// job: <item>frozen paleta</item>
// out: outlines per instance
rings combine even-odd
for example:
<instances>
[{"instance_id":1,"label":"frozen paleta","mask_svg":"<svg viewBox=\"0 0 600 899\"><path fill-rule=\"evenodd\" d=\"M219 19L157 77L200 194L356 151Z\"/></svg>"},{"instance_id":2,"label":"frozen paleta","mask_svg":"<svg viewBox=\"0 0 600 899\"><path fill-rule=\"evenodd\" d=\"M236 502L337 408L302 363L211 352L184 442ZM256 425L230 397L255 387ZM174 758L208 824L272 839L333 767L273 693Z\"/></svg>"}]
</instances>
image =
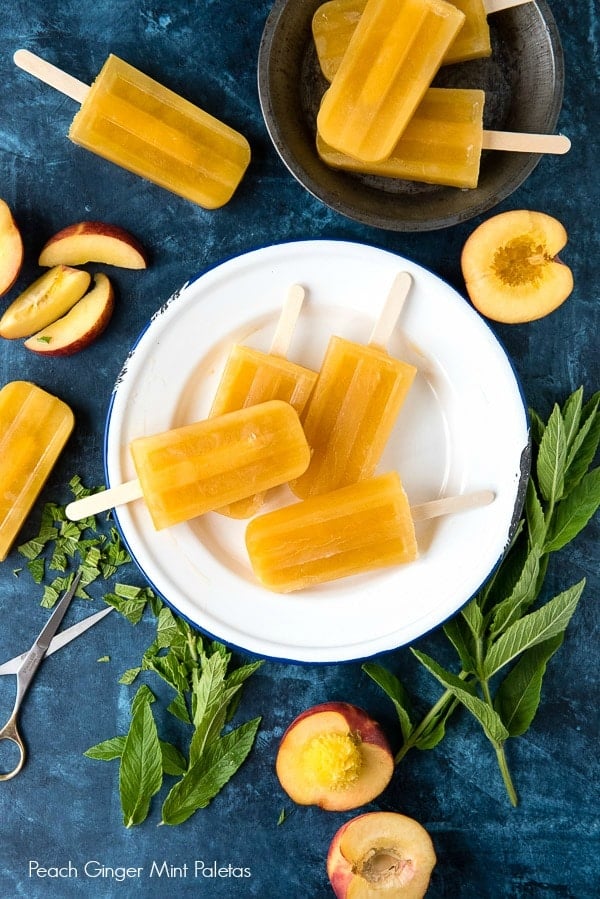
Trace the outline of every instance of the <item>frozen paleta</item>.
<instances>
[{"instance_id":1,"label":"frozen paleta","mask_svg":"<svg viewBox=\"0 0 600 899\"><path fill-rule=\"evenodd\" d=\"M250 147L245 137L227 125L114 55L108 57L91 88L28 52L20 49L15 55L15 63L83 104L70 126L69 137L73 142L122 167L208 209L218 208L228 202L242 179L250 160Z\"/></svg>"},{"instance_id":2,"label":"frozen paleta","mask_svg":"<svg viewBox=\"0 0 600 899\"><path fill-rule=\"evenodd\" d=\"M332 167L360 173L474 189L478 184L483 137L483 114L485 99L485 91L473 89L429 88L388 159L376 163L365 163L327 146L318 133L317 138L317 150L322 160Z\"/></svg>"},{"instance_id":3,"label":"frozen paleta","mask_svg":"<svg viewBox=\"0 0 600 899\"><path fill-rule=\"evenodd\" d=\"M397 472L389 472L261 515L251 521L246 530L246 544L253 571L260 582L269 589L284 593L380 568L414 561L418 556L416 537L408 500Z\"/></svg>"},{"instance_id":4,"label":"frozen paleta","mask_svg":"<svg viewBox=\"0 0 600 899\"><path fill-rule=\"evenodd\" d=\"M137 438L131 442L130 448L143 496L156 529L162 529L247 497L250 493L259 492L281 484L302 473L309 464L310 451L297 414L291 405L278 399L149 436Z\"/></svg>"},{"instance_id":5,"label":"frozen paleta","mask_svg":"<svg viewBox=\"0 0 600 899\"><path fill-rule=\"evenodd\" d=\"M376 162L389 156L440 66L445 53L464 22L464 14L445 0L368 0L339 68L323 98L317 119L317 129L326 143L347 154L365 161Z\"/></svg>"},{"instance_id":6,"label":"frozen paleta","mask_svg":"<svg viewBox=\"0 0 600 899\"><path fill-rule=\"evenodd\" d=\"M337 336L330 338L316 384L303 417L304 432L311 448L311 462L305 473L290 483L291 490L299 497L325 493L373 475L417 371L415 367L388 354L385 347L413 280L407 272L401 272L395 278L383 308L366 345Z\"/></svg>"},{"instance_id":7,"label":"frozen paleta","mask_svg":"<svg viewBox=\"0 0 600 899\"><path fill-rule=\"evenodd\" d=\"M268 354L244 345L236 344L231 348L209 413L211 417L274 399L286 401L301 416L317 379L317 372L290 361L286 357L296 321L304 298L304 290L298 285L294 285L289 289ZM236 518L246 518L256 513L264 503L264 493L257 493L217 510L221 513Z\"/></svg>"},{"instance_id":8,"label":"frozen paleta","mask_svg":"<svg viewBox=\"0 0 600 899\"><path fill-rule=\"evenodd\" d=\"M0 391L0 561L5 559L15 538L47 479L74 426L74 417L72 411L65 403L34 384L24 381L14 381L5 385Z\"/></svg>"},{"instance_id":9,"label":"frozen paleta","mask_svg":"<svg viewBox=\"0 0 600 899\"><path fill-rule=\"evenodd\" d=\"M331 81L336 73L368 0L330 0L317 8L312 21L312 31L320 66L324 76ZM486 8L482 0L447 0L465 15L464 23L444 55L442 63L445 64L471 60L490 56L492 51Z\"/></svg>"}]
</instances>

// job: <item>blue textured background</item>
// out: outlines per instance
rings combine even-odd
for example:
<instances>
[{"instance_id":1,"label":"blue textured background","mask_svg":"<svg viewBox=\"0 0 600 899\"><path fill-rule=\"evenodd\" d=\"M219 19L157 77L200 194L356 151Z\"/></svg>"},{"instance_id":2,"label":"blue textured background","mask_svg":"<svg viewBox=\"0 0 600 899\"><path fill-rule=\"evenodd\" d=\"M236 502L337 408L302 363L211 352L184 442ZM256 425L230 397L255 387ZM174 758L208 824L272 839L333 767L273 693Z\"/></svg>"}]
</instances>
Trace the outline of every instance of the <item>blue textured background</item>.
<instances>
[{"instance_id":1,"label":"blue textured background","mask_svg":"<svg viewBox=\"0 0 600 899\"><path fill-rule=\"evenodd\" d=\"M11 297L40 273L34 261L45 238L66 224L86 218L113 221L135 232L152 253L147 273L114 272L120 298L109 331L82 355L55 361L28 354L19 341L0 345L0 384L24 376L60 395L76 410L77 429L22 534L35 534L43 500L67 500L67 479L79 472L87 483L102 483L102 434L110 391L130 346L157 307L192 274L242 251L282 240L320 237L358 240L391 249L429 267L462 291L458 254L477 221L433 234L393 234L357 225L329 211L292 180L272 148L258 108L255 65L261 33L271 3L260 0L163 0L21 0L4 5L0 29L0 194L13 209L26 241L27 261ZM275 780L273 764L278 739L292 716L315 702L342 698L366 706L392 734L398 734L390 704L355 664L304 667L267 662L245 689L243 716L264 715L256 749L238 776L210 806L179 828L158 827L158 805L143 826L127 831L120 822L115 763L92 762L81 755L88 746L126 728L131 689L117 684L120 672L136 663L153 635L149 619L134 628L115 614L43 665L21 716L31 755L23 773L0 786L0 895L4 897L159 896L170 887L176 895L310 899L331 896L324 865L327 845L338 826L353 815L292 807ZM439 859L428 894L434 899L592 898L598 896L598 528L595 522L551 564L548 590L554 593L587 576L589 583L564 645L548 667L539 715L527 735L508 744L508 757L521 799L517 810L509 807L489 744L467 716L456 716L444 742L433 752L408 755L385 794L369 807L403 811L421 821L432 834ZM544 159L526 183L496 211L520 207L544 210L563 221L571 237L563 256L575 273L576 289L567 303L549 317L527 325L495 328L513 359L529 403L546 417L552 405L583 383L587 394L598 387L598 255L597 98L599 19L594 0L552 2L566 57L566 94L559 127L573 139L573 149L565 159ZM72 146L65 137L75 104L15 69L11 55L22 45L88 82L112 51L242 130L253 147L253 162L234 200L221 211L205 212ZM0 567L0 660L25 648L47 618L29 578L12 574L23 561L15 552ZM148 879L151 861L193 865L195 860L251 867L250 879ZM437 690L404 649L384 659L421 696L435 699ZM82 868L89 859L110 867L135 866L147 869L139 879L84 878ZM79 878L44 880L28 877L30 858L46 866L78 866ZM0 683L0 714L7 714L13 702L13 681ZM418 645L439 655L441 642L435 633ZM70 610L68 623L89 612L79 604ZM282 808L291 813L283 825L276 825ZM107 653L110 663L95 663Z\"/></svg>"}]
</instances>

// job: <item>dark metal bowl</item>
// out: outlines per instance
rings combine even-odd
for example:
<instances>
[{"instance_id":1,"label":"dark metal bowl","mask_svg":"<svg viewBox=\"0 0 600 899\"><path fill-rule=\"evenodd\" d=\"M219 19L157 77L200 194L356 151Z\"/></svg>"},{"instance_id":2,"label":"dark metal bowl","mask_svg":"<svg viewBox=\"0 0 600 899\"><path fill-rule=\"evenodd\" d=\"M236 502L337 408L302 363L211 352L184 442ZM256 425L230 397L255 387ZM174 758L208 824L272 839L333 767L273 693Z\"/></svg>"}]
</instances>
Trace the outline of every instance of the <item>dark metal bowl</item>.
<instances>
[{"instance_id":1,"label":"dark metal bowl","mask_svg":"<svg viewBox=\"0 0 600 899\"><path fill-rule=\"evenodd\" d=\"M398 231L429 231L457 224L489 210L519 187L541 160L538 154L483 151L478 188L469 190L348 173L327 167L318 156L315 145L316 114L327 83L320 72L311 32L312 15L323 0L276 0L265 24L258 59L258 87L263 116L275 148L294 177L315 197L345 216L371 226ZM557 27L545 0L537 0L489 16L493 53L490 58L441 68L434 82L437 86L483 88L486 92L484 127L488 129L548 133L554 133L562 103L564 79L563 54Z\"/></svg>"}]
</instances>

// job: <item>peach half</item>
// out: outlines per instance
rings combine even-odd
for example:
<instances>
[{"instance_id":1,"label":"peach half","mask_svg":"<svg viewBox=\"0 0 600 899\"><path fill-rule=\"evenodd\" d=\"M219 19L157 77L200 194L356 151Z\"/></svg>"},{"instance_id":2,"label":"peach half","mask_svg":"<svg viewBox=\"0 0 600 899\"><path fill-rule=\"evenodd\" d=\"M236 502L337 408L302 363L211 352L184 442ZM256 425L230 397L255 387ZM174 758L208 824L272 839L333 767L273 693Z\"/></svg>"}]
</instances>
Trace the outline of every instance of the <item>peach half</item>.
<instances>
[{"instance_id":1,"label":"peach half","mask_svg":"<svg viewBox=\"0 0 600 899\"><path fill-rule=\"evenodd\" d=\"M19 274L23 262L24 252L23 242L20 231L15 221L11 210L6 202L0 198L0 296L4 295L14 284Z\"/></svg>"},{"instance_id":2,"label":"peach half","mask_svg":"<svg viewBox=\"0 0 600 899\"><path fill-rule=\"evenodd\" d=\"M77 302L65 315L39 331L24 342L26 348L41 355L52 356L62 356L71 355L89 346L105 329L112 315L114 304L114 291L111 283L105 274L99 273L94 276L94 287Z\"/></svg>"},{"instance_id":3,"label":"peach half","mask_svg":"<svg viewBox=\"0 0 600 899\"><path fill-rule=\"evenodd\" d=\"M557 256L567 243L567 233L560 222L545 213L525 210L514 210L494 216L478 226L465 243L461 257L461 266L468 294L474 306L487 318L504 323L520 323L536 320L552 312L566 300L573 290L573 277L571 271Z\"/></svg>"},{"instance_id":4,"label":"peach half","mask_svg":"<svg viewBox=\"0 0 600 899\"><path fill-rule=\"evenodd\" d=\"M347 822L337 831L330 845L327 860L327 871L336 899L420 899L425 896L436 860L435 851L430 836L422 825L410 817L394 812L374 812L361 815Z\"/></svg>"},{"instance_id":5,"label":"peach half","mask_svg":"<svg viewBox=\"0 0 600 899\"><path fill-rule=\"evenodd\" d=\"M345 702L330 702L311 707L296 718L285 731L280 743L276 760L276 772L282 787L292 800L301 805L316 805L326 810L339 811L354 809L371 801L382 793L391 780L394 770L394 757L387 739L379 724L360 708Z\"/></svg>"},{"instance_id":6,"label":"peach half","mask_svg":"<svg viewBox=\"0 0 600 899\"><path fill-rule=\"evenodd\" d=\"M90 262L102 263L114 266L132 269L145 269L147 265L145 251L134 236L119 226L97 221L84 221L67 226L49 239L42 249L39 259L40 266L54 266L60 264L77 266Z\"/></svg>"},{"instance_id":7,"label":"peach half","mask_svg":"<svg viewBox=\"0 0 600 899\"><path fill-rule=\"evenodd\" d=\"M63 265L57 265L45 273L21 293L5 311L0 320L0 336L11 339L30 336L65 314L84 295L91 281L90 273Z\"/></svg>"}]
</instances>

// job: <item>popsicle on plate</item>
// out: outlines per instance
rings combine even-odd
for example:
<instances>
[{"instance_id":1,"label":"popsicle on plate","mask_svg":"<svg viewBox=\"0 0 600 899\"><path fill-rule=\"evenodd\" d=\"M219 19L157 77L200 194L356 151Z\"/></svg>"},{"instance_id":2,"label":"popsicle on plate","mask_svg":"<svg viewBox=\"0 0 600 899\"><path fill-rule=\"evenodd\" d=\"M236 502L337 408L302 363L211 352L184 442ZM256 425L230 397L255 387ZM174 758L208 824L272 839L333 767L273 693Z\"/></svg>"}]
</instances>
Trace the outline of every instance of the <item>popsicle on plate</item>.
<instances>
[{"instance_id":1,"label":"popsicle on plate","mask_svg":"<svg viewBox=\"0 0 600 899\"><path fill-rule=\"evenodd\" d=\"M445 53L464 22L465 15L445 0L368 0L339 67L323 98L317 119L317 128L326 143L347 154L368 162L377 162L389 156L440 66Z\"/></svg>"},{"instance_id":2,"label":"popsicle on plate","mask_svg":"<svg viewBox=\"0 0 600 899\"><path fill-rule=\"evenodd\" d=\"M317 151L322 160L331 167L358 173L465 188L476 188L479 181L481 154L483 149L519 152L563 154L570 149L570 141L565 135L504 132L483 129L483 119L485 92L474 89L442 88L429 88L388 159L375 163L366 163L332 148L317 134Z\"/></svg>"},{"instance_id":3,"label":"popsicle on plate","mask_svg":"<svg viewBox=\"0 0 600 899\"><path fill-rule=\"evenodd\" d=\"M25 381L13 381L5 385L0 391L0 561L4 560L59 456L74 426L74 416L68 405L36 385Z\"/></svg>"},{"instance_id":4,"label":"popsicle on plate","mask_svg":"<svg viewBox=\"0 0 600 899\"><path fill-rule=\"evenodd\" d=\"M122 167L208 209L218 208L228 202L238 186L250 161L250 147L245 137L235 130L114 55L109 56L91 88L25 50L18 50L14 57L17 65L81 103L69 130L69 137L73 142Z\"/></svg>"},{"instance_id":5,"label":"popsicle on plate","mask_svg":"<svg viewBox=\"0 0 600 899\"><path fill-rule=\"evenodd\" d=\"M299 285L292 285L285 300L268 354L244 345L236 344L230 350L209 414L212 417L274 399L282 400L289 403L301 417L318 376L317 372L290 361L286 357L305 295L303 288ZM256 493L251 496L219 509L219 512L235 518L246 518L256 513L264 502L265 493Z\"/></svg>"},{"instance_id":6,"label":"popsicle on plate","mask_svg":"<svg viewBox=\"0 0 600 899\"><path fill-rule=\"evenodd\" d=\"M66 509L67 518L76 520L143 496L156 530L182 522L285 482L303 472L309 463L310 452L299 418L292 406L280 400L273 400L149 436L135 438L129 445L138 478L72 503Z\"/></svg>"},{"instance_id":7,"label":"popsicle on plate","mask_svg":"<svg viewBox=\"0 0 600 899\"><path fill-rule=\"evenodd\" d=\"M327 348L317 382L303 418L303 427L312 452L310 464L305 473L289 483L292 491L301 498L330 491L373 475L401 408L416 374L416 367L387 354L385 346L412 283L411 275L403 271L397 276L367 345L363 345L338 336L332 337Z\"/></svg>"},{"instance_id":8,"label":"popsicle on plate","mask_svg":"<svg viewBox=\"0 0 600 899\"><path fill-rule=\"evenodd\" d=\"M389 472L258 516L249 523L246 532L246 544L252 568L260 583L273 591L285 593L384 567L408 563L418 558L418 548L408 500L397 472Z\"/></svg>"}]
</instances>

